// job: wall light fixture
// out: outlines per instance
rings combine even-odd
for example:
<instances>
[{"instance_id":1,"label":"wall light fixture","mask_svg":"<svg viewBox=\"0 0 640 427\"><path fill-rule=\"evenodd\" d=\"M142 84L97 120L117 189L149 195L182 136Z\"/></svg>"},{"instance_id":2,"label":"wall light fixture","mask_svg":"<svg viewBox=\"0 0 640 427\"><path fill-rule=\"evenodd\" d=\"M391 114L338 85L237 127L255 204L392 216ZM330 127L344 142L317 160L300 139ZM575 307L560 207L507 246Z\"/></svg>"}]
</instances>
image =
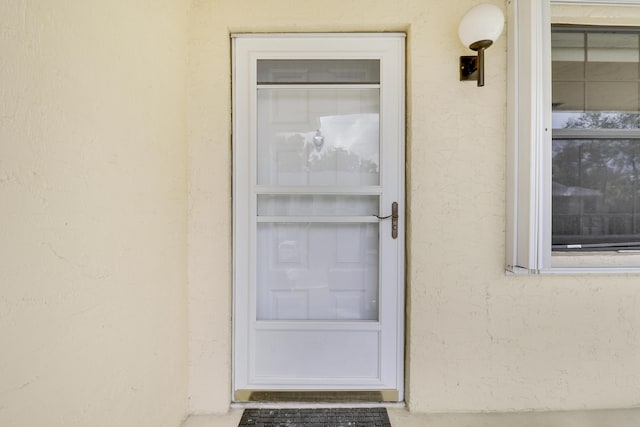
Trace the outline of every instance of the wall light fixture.
<instances>
[{"instance_id":1,"label":"wall light fixture","mask_svg":"<svg viewBox=\"0 0 640 427\"><path fill-rule=\"evenodd\" d=\"M469 10L460 22L458 32L460 39L465 46L472 50L477 52L477 56L460 56L460 81L473 80L477 80L477 86L484 86L484 51L494 43L497 38L501 35L504 27L504 16L502 11L499 7L489 4L480 4Z\"/></svg>"}]
</instances>

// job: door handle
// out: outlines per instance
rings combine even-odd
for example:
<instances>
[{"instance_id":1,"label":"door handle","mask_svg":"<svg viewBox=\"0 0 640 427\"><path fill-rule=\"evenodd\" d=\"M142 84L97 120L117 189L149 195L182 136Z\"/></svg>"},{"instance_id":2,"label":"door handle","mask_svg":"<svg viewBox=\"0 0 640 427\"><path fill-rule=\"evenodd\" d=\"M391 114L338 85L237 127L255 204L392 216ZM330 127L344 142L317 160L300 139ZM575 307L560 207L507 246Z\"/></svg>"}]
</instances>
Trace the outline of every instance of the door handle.
<instances>
[{"instance_id":1,"label":"door handle","mask_svg":"<svg viewBox=\"0 0 640 427\"><path fill-rule=\"evenodd\" d=\"M381 220L392 218L391 234L393 239L397 239L398 235L398 217L399 219L398 210L398 203L393 201L392 206L392 211L391 215L385 216L384 217L376 215L377 218Z\"/></svg>"}]
</instances>

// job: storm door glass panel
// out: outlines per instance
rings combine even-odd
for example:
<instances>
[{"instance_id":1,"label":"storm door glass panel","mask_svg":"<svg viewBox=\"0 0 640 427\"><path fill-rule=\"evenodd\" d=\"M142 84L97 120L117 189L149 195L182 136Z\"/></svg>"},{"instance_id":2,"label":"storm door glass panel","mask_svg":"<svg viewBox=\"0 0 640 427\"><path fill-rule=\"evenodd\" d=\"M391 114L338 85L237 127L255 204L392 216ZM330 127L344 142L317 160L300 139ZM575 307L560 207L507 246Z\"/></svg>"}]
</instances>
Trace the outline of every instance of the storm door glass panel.
<instances>
[{"instance_id":1,"label":"storm door glass panel","mask_svg":"<svg viewBox=\"0 0 640 427\"><path fill-rule=\"evenodd\" d=\"M257 320L378 320L378 250L379 244L378 223L349 223L265 222L257 224Z\"/></svg>"},{"instance_id":2,"label":"storm door glass panel","mask_svg":"<svg viewBox=\"0 0 640 427\"><path fill-rule=\"evenodd\" d=\"M380 60L295 60L258 60L256 159L257 167L257 237L256 320L378 320L379 268L379 224L375 216L379 210L379 195L359 194L359 189L380 185ZM318 189L330 189L328 194L318 193ZM349 194L341 194L344 188L351 188Z\"/></svg>"},{"instance_id":3,"label":"storm door glass panel","mask_svg":"<svg viewBox=\"0 0 640 427\"><path fill-rule=\"evenodd\" d=\"M258 196L257 210L259 216L341 216L348 215L369 216L376 215L379 209L379 196L341 195L283 195L265 194Z\"/></svg>"},{"instance_id":4,"label":"storm door glass panel","mask_svg":"<svg viewBox=\"0 0 640 427\"><path fill-rule=\"evenodd\" d=\"M370 87L316 88L310 87L262 87L258 89L257 98L258 103L257 110L258 125L257 136L258 185L277 185L298 186L302 185L323 186L349 185L354 186L379 185L379 114L380 110L379 89Z\"/></svg>"},{"instance_id":5,"label":"storm door glass panel","mask_svg":"<svg viewBox=\"0 0 640 427\"><path fill-rule=\"evenodd\" d=\"M325 60L313 59L299 60L276 59L272 60L260 59L257 64L257 84L280 84L303 83L321 84L328 83L347 84L351 83L364 84L380 84L380 61L372 59L347 59Z\"/></svg>"}]
</instances>

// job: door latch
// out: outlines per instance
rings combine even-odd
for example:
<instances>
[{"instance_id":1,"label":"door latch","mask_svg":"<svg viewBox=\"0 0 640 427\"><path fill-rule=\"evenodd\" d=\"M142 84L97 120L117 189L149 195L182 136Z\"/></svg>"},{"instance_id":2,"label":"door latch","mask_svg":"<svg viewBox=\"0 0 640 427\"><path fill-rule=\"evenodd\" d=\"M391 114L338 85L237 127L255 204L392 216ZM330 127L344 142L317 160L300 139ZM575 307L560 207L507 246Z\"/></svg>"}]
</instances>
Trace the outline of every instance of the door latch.
<instances>
[{"instance_id":1,"label":"door latch","mask_svg":"<svg viewBox=\"0 0 640 427\"><path fill-rule=\"evenodd\" d=\"M376 215L377 218L381 220L392 218L391 230L391 234L393 239L396 239L398 236L398 217L399 219L398 210L398 203L393 201L392 206L392 211L391 215L385 216L384 217Z\"/></svg>"}]
</instances>

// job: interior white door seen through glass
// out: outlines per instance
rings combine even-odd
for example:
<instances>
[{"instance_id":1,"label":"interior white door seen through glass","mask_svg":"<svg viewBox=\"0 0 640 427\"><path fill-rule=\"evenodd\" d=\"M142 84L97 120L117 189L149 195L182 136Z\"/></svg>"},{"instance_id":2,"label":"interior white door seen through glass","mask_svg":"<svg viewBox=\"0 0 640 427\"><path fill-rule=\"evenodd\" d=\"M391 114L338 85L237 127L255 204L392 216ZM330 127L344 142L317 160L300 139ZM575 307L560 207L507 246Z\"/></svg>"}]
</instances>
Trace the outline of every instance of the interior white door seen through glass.
<instances>
[{"instance_id":1,"label":"interior white door seen through glass","mask_svg":"<svg viewBox=\"0 0 640 427\"><path fill-rule=\"evenodd\" d=\"M404 36L399 34L315 35L255 35L234 37L234 86L234 390L394 390L402 398L404 274L403 270L404 140Z\"/></svg>"}]
</instances>

